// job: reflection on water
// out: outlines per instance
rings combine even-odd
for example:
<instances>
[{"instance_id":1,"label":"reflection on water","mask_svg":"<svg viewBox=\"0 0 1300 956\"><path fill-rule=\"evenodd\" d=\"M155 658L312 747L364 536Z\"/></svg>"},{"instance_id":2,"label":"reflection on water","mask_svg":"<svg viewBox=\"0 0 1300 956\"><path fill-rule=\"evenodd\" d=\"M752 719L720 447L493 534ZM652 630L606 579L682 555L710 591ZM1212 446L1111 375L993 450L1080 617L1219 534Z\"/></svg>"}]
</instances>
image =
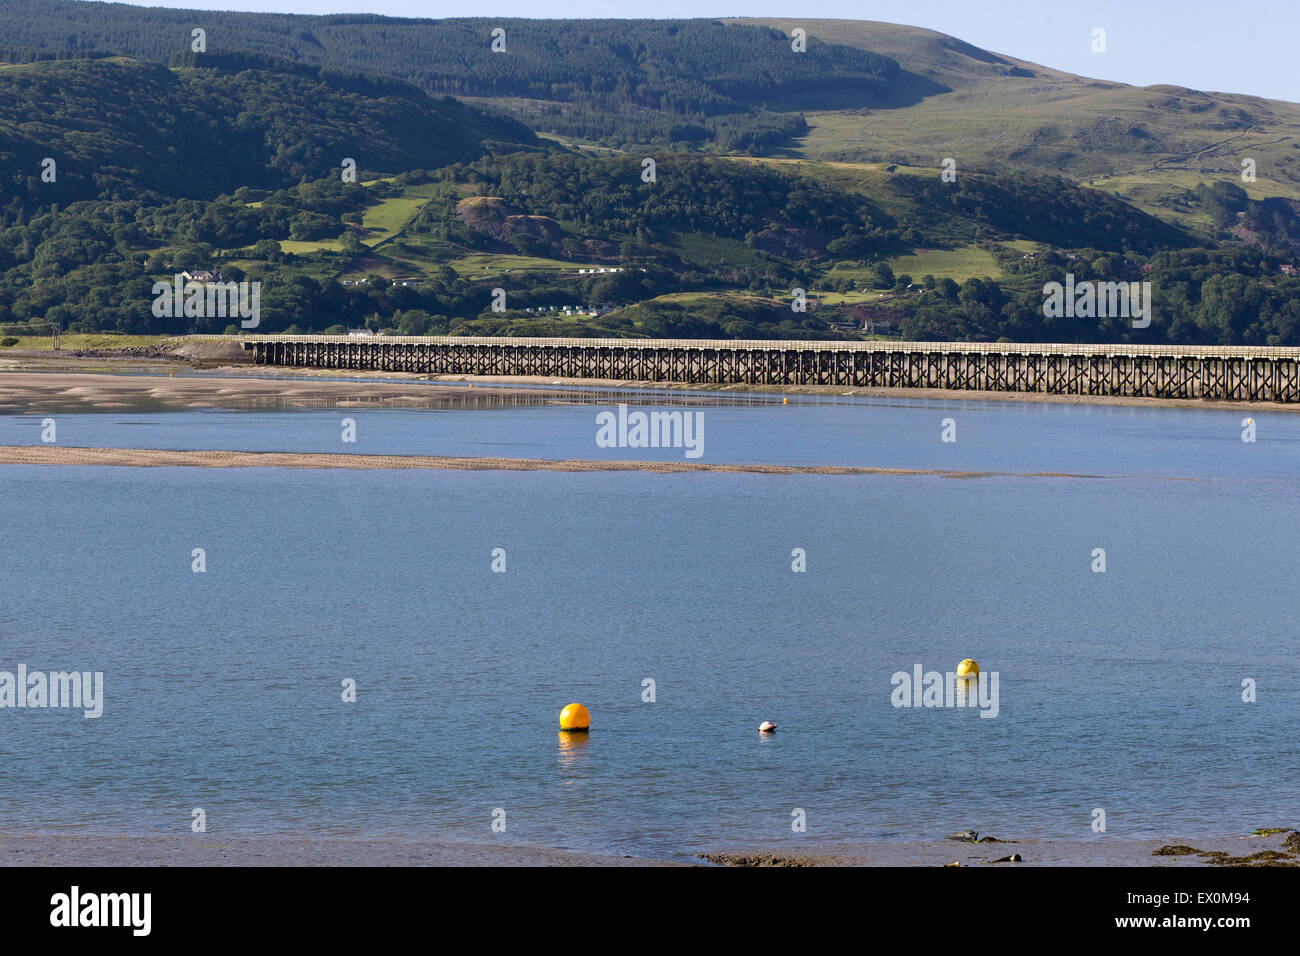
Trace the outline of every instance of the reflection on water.
<instances>
[{"instance_id":1,"label":"reflection on water","mask_svg":"<svg viewBox=\"0 0 1300 956\"><path fill-rule=\"evenodd\" d=\"M559 765L561 770L565 772L571 772L580 768L585 762L590 741L590 733L577 733L566 731L559 731Z\"/></svg>"}]
</instances>

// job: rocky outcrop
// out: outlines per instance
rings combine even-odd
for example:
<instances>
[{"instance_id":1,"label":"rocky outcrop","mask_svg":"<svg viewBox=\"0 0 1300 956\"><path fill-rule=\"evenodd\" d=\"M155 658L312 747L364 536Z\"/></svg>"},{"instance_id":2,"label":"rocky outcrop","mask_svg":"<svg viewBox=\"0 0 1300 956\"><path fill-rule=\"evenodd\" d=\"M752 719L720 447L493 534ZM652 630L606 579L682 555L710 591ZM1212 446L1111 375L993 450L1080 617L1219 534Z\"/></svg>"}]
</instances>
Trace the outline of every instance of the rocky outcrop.
<instances>
[{"instance_id":1,"label":"rocky outcrop","mask_svg":"<svg viewBox=\"0 0 1300 956\"><path fill-rule=\"evenodd\" d=\"M754 239L754 248L771 255L785 258L803 260L819 260L826 257L827 251L825 244L819 234L807 229L779 226L773 226L757 234Z\"/></svg>"},{"instance_id":2,"label":"rocky outcrop","mask_svg":"<svg viewBox=\"0 0 1300 956\"><path fill-rule=\"evenodd\" d=\"M530 235L552 242L559 242L564 236L557 222L549 217L524 214L499 197L487 197L475 196L463 199L456 205L456 215L466 225L498 242L507 242L520 235Z\"/></svg>"}]
</instances>

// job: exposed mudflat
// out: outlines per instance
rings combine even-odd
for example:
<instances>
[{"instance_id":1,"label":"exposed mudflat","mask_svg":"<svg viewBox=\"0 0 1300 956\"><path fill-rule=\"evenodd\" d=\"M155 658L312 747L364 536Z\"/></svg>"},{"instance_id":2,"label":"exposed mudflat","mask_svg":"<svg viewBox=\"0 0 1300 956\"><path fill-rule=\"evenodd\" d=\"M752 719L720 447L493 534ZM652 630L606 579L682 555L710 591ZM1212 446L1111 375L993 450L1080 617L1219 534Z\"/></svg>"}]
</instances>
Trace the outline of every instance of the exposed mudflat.
<instances>
[{"instance_id":1,"label":"exposed mudflat","mask_svg":"<svg viewBox=\"0 0 1300 956\"><path fill-rule=\"evenodd\" d=\"M396 470L414 469L475 471L490 470L578 472L637 471L661 474L715 472L773 475L831 475L932 476L968 479L988 477L1099 479L1107 476L1049 472L1019 473L847 466L803 466L685 461L661 461L418 456L319 453L105 448L39 445L0 446L0 465L58 465L81 466L231 468L269 467L311 469ZM1192 480L1155 478L1151 480Z\"/></svg>"}]
</instances>

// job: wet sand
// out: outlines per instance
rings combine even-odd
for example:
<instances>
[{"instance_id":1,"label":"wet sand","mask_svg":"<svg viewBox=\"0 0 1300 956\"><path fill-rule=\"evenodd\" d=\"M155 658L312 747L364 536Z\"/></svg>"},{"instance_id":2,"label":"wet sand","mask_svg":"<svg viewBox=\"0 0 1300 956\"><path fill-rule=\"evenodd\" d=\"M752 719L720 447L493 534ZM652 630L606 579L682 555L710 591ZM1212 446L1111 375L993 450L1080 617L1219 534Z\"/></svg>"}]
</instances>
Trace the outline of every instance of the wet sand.
<instances>
[{"instance_id":1,"label":"wet sand","mask_svg":"<svg viewBox=\"0 0 1300 956\"><path fill-rule=\"evenodd\" d=\"M269 467L304 469L394 470L442 470L477 471L488 470L580 472L635 471L664 474L716 472L773 475L934 476L957 479L992 477L1096 479L1109 476L1051 472L1021 473L844 466L794 466L683 461L494 458L482 457L414 456L281 452L253 452L218 450L182 450L79 447L43 444L39 445L0 446L0 465L53 465L76 466L232 468ZM1173 481L1197 480L1146 475L1150 480Z\"/></svg>"},{"instance_id":2,"label":"wet sand","mask_svg":"<svg viewBox=\"0 0 1300 956\"><path fill-rule=\"evenodd\" d=\"M375 838L278 834L225 836L211 833L164 836L25 834L0 831L0 866L585 866L639 866L672 865L658 860L571 852L543 847L444 844L417 837Z\"/></svg>"},{"instance_id":3,"label":"wet sand","mask_svg":"<svg viewBox=\"0 0 1300 956\"><path fill-rule=\"evenodd\" d=\"M4 371L0 373L0 414L62 409L88 411L146 407L184 409L218 407L436 407L450 404L470 390L465 386L440 386L422 382L402 383L322 378L305 381L272 376L261 378L228 375L112 374L82 371ZM473 388L480 395L522 397L519 389Z\"/></svg>"},{"instance_id":4,"label":"wet sand","mask_svg":"<svg viewBox=\"0 0 1300 956\"><path fill-rule=\"evenodd\" d=\"M718 865L723 866L964 866L968 867L1105 866L1147 867L1300 866L1300 851L1289 848L1298 840L1293 832L1264 836L1234 836L1214 838L1136 839L1099 835L1091 839L1023 839L974 844L942 839L917 842L881 841L833 850L797 851L795 839L788 851L761 850L687 854L675 860L582 853L543 847L441 843L424 836L337 837L308 834L222 835L211 833L143 836L104 834L29 834L0 831L0 866L26 866L594 866ZM1018 862L1004 861L1013 854L1021 856Z\"/></svg>"}]
</instances>

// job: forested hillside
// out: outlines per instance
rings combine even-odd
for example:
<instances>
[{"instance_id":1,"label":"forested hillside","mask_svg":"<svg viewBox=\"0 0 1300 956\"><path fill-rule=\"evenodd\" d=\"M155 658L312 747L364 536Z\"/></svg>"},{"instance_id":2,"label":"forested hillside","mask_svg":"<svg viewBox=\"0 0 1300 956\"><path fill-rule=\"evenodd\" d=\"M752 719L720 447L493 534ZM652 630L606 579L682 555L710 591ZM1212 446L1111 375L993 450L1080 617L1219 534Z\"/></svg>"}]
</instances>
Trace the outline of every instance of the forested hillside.
<instances>
[{"instance_id":1,"label":"forested hillside","mask_svg":"<svg viewBox=\"0 0 1300 956\"><path fill-rule=\"evenodd\" d=\"M981 149L990 138L961 132L950 110L1005 83L1068 86L1074 80L907 28L816 28L805 54L790 50L790 23L725 25L711 21L399 21L367 16L325 17L193 13L108 4L0 0L0 128L0 340L53 329L151 334L225 330L228 318L154 316L153 285L192 269L261 282L262 331L370 328L408 333L826 338L884 335L910 338L1300 344L1300 202L1275 181L1242 183L1235 172L1161 170L1161 193L1136 205L1044 164L1051 138L1038 129L1024 171ZM1144 329L1108 316L1044 317L1043 286L1069 275L1078 281L1151 282L1154 318ZM812 150L836 116L859 123L854 138L831 153L857 161L810 161L797 155ZM878 137L903 113L932 118L907 131L907 143L932 142L933 159ZM1201 133L1193 123L1167 123L1144 141L1153 153ZM1130 154L1085 131L1101 162ZM1013 140L1026 113L1006 112L1003 122ZM507 54L491 51L491 29L503 27ZM190 50L191 30L206 30L207 51ZM906 65L871 51L873 37Z\"/></svg>"},{"instance_id":2,"label":"forested hillside","mask_svg":"<svg viewBox=\"0 0 1300 956\"><path fill-rule=\"evenodd\" d=\"M391 82L378 89L364 80L327 74L306 76L274 69L175 69L120 57L82 58L11 64L0 69L0 168L7 171L0 202L7 207L118 196L212 198L244 186L274 188L322 177L351 157L361 170L390 173L469 160L482 155L492 142L535 143L535 134L514 120L482 114L450 98L431 99L413 87ZM41 181L42 164L46 156L55 160L54 182Z\"/></svg>"},{"instance_id":3,"label":"forested hillside","mask_svg":"<svg viewBox=\"0 0 1300 956\"><path fill-rule=\"evenodd\" d=\"M405 20L365 15L303 16L172 10L54 0L3 0L0 4L0 44L19 55L84 50L109 51L161 63L191 63L191 30L204 29L208 56L249 52L337 70L400 78L428 92L511 102L510 109L537 127L613 143L712 143L729 150L758 150L777 146L804 129L797 110L891 101L899 72L896 62L868 51L812 39L803 53L794 54L787 35L765 26L729 26L710 20L611 20L555 21L500 19ZM504 52L492 51L492 30L504 30Z\"/></svg>"}]
</instances>

